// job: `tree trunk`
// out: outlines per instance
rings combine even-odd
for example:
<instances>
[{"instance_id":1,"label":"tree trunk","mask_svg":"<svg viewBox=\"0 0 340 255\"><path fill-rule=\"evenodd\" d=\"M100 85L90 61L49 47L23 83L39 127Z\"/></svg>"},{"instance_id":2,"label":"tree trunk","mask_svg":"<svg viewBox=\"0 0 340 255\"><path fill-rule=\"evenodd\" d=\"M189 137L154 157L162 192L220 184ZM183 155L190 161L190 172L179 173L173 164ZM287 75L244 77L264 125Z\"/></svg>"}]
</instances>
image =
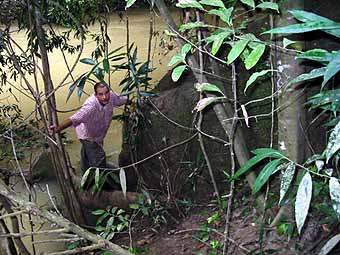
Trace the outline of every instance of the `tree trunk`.
<instances>
[{"instance_id":1,"label":"tree trunk","mask_svg":"<svg viewBox=\"0 0 340 255\"><path fill-rule=\"evenodd\" d=\"M296 86L292 86L286 89L286 86L288 82L302 73L304 73L305 69L303 65L301 65L301 61L295 60L295 54L287 52L277 51L275 53L275 61L278 72L277 83L277 89L280 91L278 99L278 107L282 107L278 114L278 137L279 149L287 155L291 159L299 163L301 163L305 155L305 142L303 130L305 123L305 117L306 113L303 105L306 101L306 97L304 91ZM292 16L286 11L294 9L304 9L304 0L291 0L289 1L284 1L281 6L282 8L282 13L275 21L275 27L285 26L291 24L296 23ZM300 36L291 38L298 43L303 45L305 43ZM280 37L277 42L278 46L282 46L282 37Z\"/></svg>"},{"instance_id":2,"label":"tree trunk","mask_svg":"<svg viewBox=\"0 0 340 255\"><path fill-rule=\"evenodd\" d=\"M72 180L70 176L70 168L68 164L65 150L59 134L56 134L56 139L58 146L56 147L53 143L49 142L49 147L50 145L52 155L52 159L56 173L58 183L60 187L69 213L69 217L77 224L84 224L85 220L83 216L80 204L77 196L75 190ZM44 42L44 34L41 21L41 15L38 9L36 7L35 12L35 25L41 57L43 73L43 78L45 90L45 95L47 99L47 107L50 125L58 125L58 118L55 110L56 108L54 89L51 77L50 70L49 61L47 51Z\"/></svg>"}]
</instances>

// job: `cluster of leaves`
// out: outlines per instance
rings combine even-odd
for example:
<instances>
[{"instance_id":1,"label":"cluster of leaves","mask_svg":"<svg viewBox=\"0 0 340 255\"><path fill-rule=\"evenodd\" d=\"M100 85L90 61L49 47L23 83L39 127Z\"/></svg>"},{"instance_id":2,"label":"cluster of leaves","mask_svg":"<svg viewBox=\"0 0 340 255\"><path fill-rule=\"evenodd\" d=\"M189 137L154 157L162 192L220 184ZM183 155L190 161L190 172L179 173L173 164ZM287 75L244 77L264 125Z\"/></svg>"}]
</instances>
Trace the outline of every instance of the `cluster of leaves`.
<instances>
[{"instance_id":1,"label":"cluster of leaves","mask_svg":"<svg viewBox=\"0 0 340 255\"><path fill-rule=\"evenodd\" d=\"M128 228L130 222L129 218L131 217L122 209L119 209L115 207L108 206L105 210L100 209L92 212L93 215L99 216L99 217L96 222L96 226L95 228L98 233L99 231L99 235L104 238L108 240L111 240L116 234L120 233Z\"/></svg>"},{"instance_id":2,"label":"cluster of leaves","mask_svg":"<svg viewBox=\"0 0 340 255\"><path fill-rule=\"evenodd\" d=\"M152 227L157 228L158 228L162 225L167 223L168 210L170 209L169 204L167 203L163 203L156 199L151 199L150 195L147 191L143 190L141 194L137 194L136 200L134 203L130 204L130 208L134 210L136 215L146 219L150 220Z\"/></svg>"},{"instance_id":3,"label":"cluster of leaves","mask_svg":"<svg viewBox=\"0 0 340 255\"><path fill-rule=\"evenodd\" d=\"M289 82L288 87L296 83L308 81L317 78L324 78L320 86L321 92L313 96L309 99L308 104L311 109L320 109L323 115L328 116L328 121L325 126L333 127L330 132L326 148L321 155L314 155L310 158L302 165L297 164L278 151L266 148L262 149L258 149L253 152L256 155L251 159L235 173L234 178L236 178L243 174L259 162L265 159L270 159L269 163L265 165L259 174L255 182L253 189L254 194L259 191L269 178L277 172L281 172L281 181L279 205L283 200L288 191L295 176L295 172L299 170L296 179L298 186L295 201L295 217L298 233L301 234L302 228L306 219L311 204L313 189L313 185L318 184L321 178L328 183L329 196L333 206L334 213L339 220L340 216L340 182L336 170L338 166L340 155L340 122L337 116L340 108L340 98L338 89L326 89L331 80L340 70L339 62L340 60L340 51L334 51L330 52L323 49L313 49L296 55L296 58L315 62L320 66L307 73L302 74ZM273 29L265 33L300 33L318 30L325 32L338 38L340 37L340 24L328 19L309 12L297 10L289 11L301 23ZM328 241L319 254L327 254L340 240L339 234Z\"/></svg>"},{"instance_id":4,"label":"cluster of leaves","mask_svg":"<svg viewBox=\"0 0 340 255\"><path fill-rule=\"evenodd\" d=\"M88 189L91 185L92 187L92 192L94 193L98 193L102 191L104 186L105 185L109 185L112 187L116 186L116 184L119 184L125 196L127 190L126 175L124 170L122 167L119 171L119 178L116 173L116 172L111 169L102 169L98 168L90 167L85 172L82 177L81 182L81 188Z\"/></svg>"}]
</instances>

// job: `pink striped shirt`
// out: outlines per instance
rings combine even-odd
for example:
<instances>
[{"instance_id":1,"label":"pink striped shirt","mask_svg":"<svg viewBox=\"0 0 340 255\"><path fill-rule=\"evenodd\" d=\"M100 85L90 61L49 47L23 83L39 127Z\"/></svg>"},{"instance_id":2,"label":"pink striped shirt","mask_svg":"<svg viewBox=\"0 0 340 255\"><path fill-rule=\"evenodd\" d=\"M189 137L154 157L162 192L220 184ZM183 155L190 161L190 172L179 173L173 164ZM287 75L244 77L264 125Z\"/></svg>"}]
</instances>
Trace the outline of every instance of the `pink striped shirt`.
<instances>
[{"instance_id":1,"label":"pink striped shirt","mask_svg":"<svg viewBox=\"0 0 340 255\"><path fill-rule=\"evenodd\" d=\"M127 101L127 97L123 96L120 96L113 92L110 92L110 96L109 101L105 106L102 106L94 94L89 97L84 103L80 110L70 117L72 124L75 129L78 139L87 140L96 142L101 145L103 145L104 138L112 121L113 109L118 106L125 104Z\"/></svg>"}]
</instances>

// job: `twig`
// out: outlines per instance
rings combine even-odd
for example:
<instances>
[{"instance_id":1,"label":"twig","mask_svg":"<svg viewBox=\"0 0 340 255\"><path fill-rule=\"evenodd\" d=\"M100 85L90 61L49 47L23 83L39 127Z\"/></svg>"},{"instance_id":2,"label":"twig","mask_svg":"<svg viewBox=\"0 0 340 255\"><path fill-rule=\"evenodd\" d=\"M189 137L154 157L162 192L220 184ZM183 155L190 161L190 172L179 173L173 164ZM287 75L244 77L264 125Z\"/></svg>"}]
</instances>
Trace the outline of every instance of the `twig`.
<instances>
[{"instance_id":1,"label":"twig","mask_svg":"<svg viewBox=\"0 0 340 255\"><path fill-rule=\"evenodd\" d=\"M60 228L62 229L46 230L34 232L17 233L3 234L0 235L0 238L7 237L24 237L34 235L45 235L58 233L62 233L68 231L68 229L64 228ZM25 211L26 213L26 210Z\"/></svg>"},{"instance_id":2,"label":"twig","mask_svg":"<svg viewBox=\"0 0 340 255\"><path fill-rule=\"evenodd\" d=\"M61 239L57 239L43 240L35 241L34 244L49 243L58 243L63 242L61 243L72 242L77 241L84 240L84 238L80 238L79 237L75 238L71 238Z\"/></svg>"},{"instance_id":3,"label":"twig","mask_svg":"<svg viewBox=\"0 0 340 255\"><path fill-rule=\"evenodd\" d=\"M3 215L0 216L0 220L3 219L10 217L12 217L23 214L23 213L27 213L27 211L25 210L21 210L19 211Z\"/></svg>"},{"instance_id":4,"label":"twig","mask_svg":"<svg viewBox=\"0 0 340 255\"><path fill-rule=\"evenodd\" d=\"M42 255L69 255L82 253L98 249L102 249L104 245L98 244L94 245L88 246L87 247L77 248L73 250L59 252L51 253L42 253Z\"/></svg>"},{"instance_id":5,"label":"twig","mask_svg":"<svg viewBox=\"0 0 340 255\"><path fill-rule=\"evenodd\" d=\"M230 130L229 139L230 146L231 168L231 176L233 176L235 172L235 163L234 142L234 138L235 130L237 123L237 89L237 81L236 76L237 78L235 63L232 63L232 88L234 103L234 119L232 125L232 130ZM232 216L233 196L234 192L234 179L232 179L230 183L230 190L228 200L228 204L227 211L225 215L225 221L224 238L223 255L227 255L229 244L228 246L229 234L230 220Z\"/></svg>"},{"instance_id":6,"label":"twig","mask_svg":"<svg viewBox=\"0 0 340 255\"><path fill-rule=\"evenodd\" d=\"M59 216L63 215L61 214L53 200L53 199L50 193L48 184L46 184L46 188L48 196L57 214L59 214Z\"/></svg>"}]
</instances>

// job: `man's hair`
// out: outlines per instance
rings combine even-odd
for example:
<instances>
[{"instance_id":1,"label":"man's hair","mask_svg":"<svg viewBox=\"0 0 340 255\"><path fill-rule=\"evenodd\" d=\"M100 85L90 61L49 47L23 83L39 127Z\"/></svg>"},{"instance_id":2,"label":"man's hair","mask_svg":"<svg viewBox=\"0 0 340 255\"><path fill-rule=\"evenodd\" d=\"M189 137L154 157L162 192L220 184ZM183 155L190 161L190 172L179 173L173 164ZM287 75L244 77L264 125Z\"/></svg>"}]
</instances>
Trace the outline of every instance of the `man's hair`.
<instances>
[{"instance_id":1,"label":"man's hair","mask_svg":"<svg viewBox=\"0 0 340 255\"><path fill-rule=\"evenodd\" d=\"M109 91L109 87L105 84L101 82L99 82L94 85L94 91L96 95L97 93L97 88L107 88Z\"/></svg>"}]
</instances>

